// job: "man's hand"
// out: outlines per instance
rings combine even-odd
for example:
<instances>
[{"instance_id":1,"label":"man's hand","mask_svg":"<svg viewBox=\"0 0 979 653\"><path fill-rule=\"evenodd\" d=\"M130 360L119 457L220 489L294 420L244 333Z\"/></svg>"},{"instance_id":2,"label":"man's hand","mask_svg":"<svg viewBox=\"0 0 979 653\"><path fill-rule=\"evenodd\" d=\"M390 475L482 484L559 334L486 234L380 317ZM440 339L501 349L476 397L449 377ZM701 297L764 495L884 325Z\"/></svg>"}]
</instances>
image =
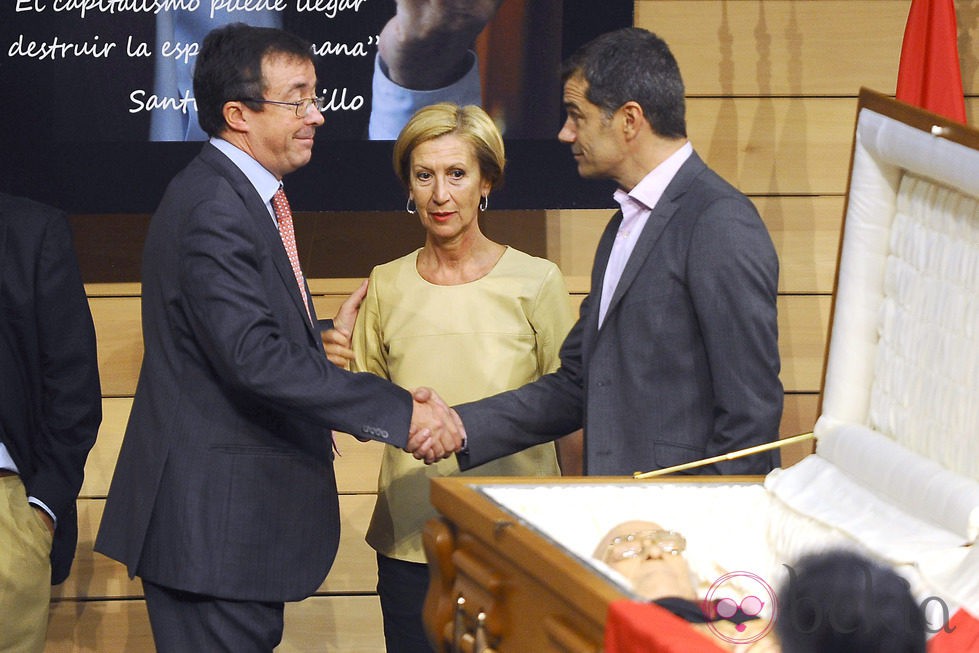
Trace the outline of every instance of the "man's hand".
<instances>
[{"instance_id":1,"label":"man's hand","mask_svg":"<svg viewBox=\"0 0 979 653\"><path fill-rule=\"evenodd\" d=\"M430 388L422 387L413 391L413 409L408 442L405 449L417 459L422 460L429 464L445 458L461 449L466 434L461 420L455 411L451 408Z\"/></svg>"},{"instance_id":2,"label":"man's hand","mask_svg":"<svg viewBox=\"0 0 979 653\"><path fill-rule=\"evenodd\" d=\"M368 284L366 279L341 305L333 321L335 327L321 333L321 337L328 360L335 365L344 369L349 369L349 363L354 359L354 353L351 347L351 337L361 303L366 295Z\"/></svg>"},{"instance_id":3,"label":"man's hand","mask_svg":"<svg viewBox=\"0 0 979 653\"><path fill-rule=\"evenodd\" d=\"M379 37L378 50L382 60L386 64L388 77L396 84L414 90L427 90L445 87L460 79L468 69L468 51L473 45L477 36L494 16L503 0L397 0L396 14L384 27Z\"/></svg>"}]
</instances>

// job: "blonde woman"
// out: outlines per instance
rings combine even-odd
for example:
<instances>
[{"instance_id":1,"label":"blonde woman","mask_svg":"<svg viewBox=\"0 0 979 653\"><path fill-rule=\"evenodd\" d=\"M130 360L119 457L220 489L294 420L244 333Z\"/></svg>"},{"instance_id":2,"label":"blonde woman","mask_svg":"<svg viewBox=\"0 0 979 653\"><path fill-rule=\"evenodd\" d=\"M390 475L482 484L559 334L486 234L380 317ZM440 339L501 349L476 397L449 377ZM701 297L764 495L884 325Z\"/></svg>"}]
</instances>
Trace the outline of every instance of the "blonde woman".
<instances>
[{"instance_id":1,"label":"blonde woman","mask_svg":"<svg viewBox=\"0 0 979 653\"><path fill-rule=\"evenodd\" d=\"M375 373L409 389L424 384L435 388L449 404L466 402L518 387L558 368L559 349L574 319L562 274L554 264L490 240L480 229L479 216L486 209L492 189L501 181L505 162L503 140L491 119L478 107L442 103L419 110L403 128L394 146L394 169L408 192L406 210L421 221L427 235L421 249L373 269L353 332L353 370ZM378 497L366 539L378 554L378 583L388 652L432 651L424 632L421 613L428 582L421 533L424 523L436 514L429 501L429 477L460 474L453 457L429 467L398 450L384 452L378 486ZM544 476L560 474L554 446L548 442L466 472L482 476ZM577 441L559 441L561 447L580 446L580 433Z\"/></svg>"}]
</instances>

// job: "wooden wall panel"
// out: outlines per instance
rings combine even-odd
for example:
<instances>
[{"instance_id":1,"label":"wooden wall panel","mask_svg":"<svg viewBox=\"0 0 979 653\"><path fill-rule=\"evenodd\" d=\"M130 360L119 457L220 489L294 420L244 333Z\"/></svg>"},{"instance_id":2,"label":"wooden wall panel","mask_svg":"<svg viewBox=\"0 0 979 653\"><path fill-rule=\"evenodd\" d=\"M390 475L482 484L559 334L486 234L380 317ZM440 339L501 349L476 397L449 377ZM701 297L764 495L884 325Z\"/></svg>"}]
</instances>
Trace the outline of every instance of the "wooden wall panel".
<instances>
[{"instance_id":1,"label":"wooden wall panel","mask_svg":"<svg viewBox=\"0 0 979 653\"><path fill-rule=\"evenodd\" d=\"M829 300L825 297L814 295L783 295L780 299L780 338L783 356L783 367L787 369L786 386L794 390L818 391L818 375L813 373L812 369L820 368L825 342L823 335L828 317ZM103 368L106 377L104 395L132 395L139 366L135 362L136 355L131 351L125 356L119 356L123 361L116 372L109 368ZM317 311L321 310L320 305L338 304L341 298L335 296L317 299ZM583 276L576 279L569 279L569 286L573 281L588 283ZM114 301L111 307L113 312L123 304ZM139 301L135 299L128 303L130 309ZM115 346L111 348L123 352L122 346ZM576 302L580 303L582 296L577 294ZM94 306L102 303L93 301ZM101 316L107 313L100 310Z\"/></svg>"},{"instance_id":2,"label":"wooden wall panel","mask_svg":"<svg viewBox=\"0 0 979 653\"><path fill-rule=\"evenodd\" d=\"M783 436L796 435L812 431L818 417L819 393L786 393L780 432Z\"/></svg>"},{"instance_id":3,"label":"wooden wall panel","mask_svg":"<svg viewBox=\"0 0 979 653\"><path fill-rule=\"evenodd\" d=\"M99 599L142 598L143 594L141 583L138 579L129 579L126 569L123 565L93 550L95 539L101 519L104 506L104 499L79 499L77 503L79 534L78 544L70 576L63 584L52 588L52 597L62 599Z\"/></svg>"},{"instance_id":4,"label":"wooden wall panel","mask_svg":"<svg viewBox=\"0 0 979 653\"><path fill-rule=\"evenodd\" d=\"M760 98L690 98L687 110L688 134L694 147L703 159L723 177L748 195L843 195L846 190L857 105L857 98L789 97L764 97ZM965 104L969 116L979 115L979 97L968 97Z\"/></svg>"},{"instance_id":5,"label":"wooden wall panel","mask_svg":"<svg viewBox=\"0 0 979 653\"><path fill-rule=\"evenodd\" d=\"M103 397L131 396L135 388L142 360L142 331L140 313L140 301L138 296L118 297L90 297L89 304L95 325L98 348L98 359Z\"/></svg>"},{"instance_id":6,"label":"wooden wall panel","mask_svg":"<svg viewBox=\"0 0 979 653\"><path fill-rule=\"evenodd\" d=\"M104 653L143 652L150 653L155 650L153 642L144 601L140 599L134 600L90 601L52 601L45 653Z\"/></svg>"},{"instance_id":7,"label":"wooden wall panel","mask_svg":"<svg viewBox=\"0 0 979 653\"><path fill-rule=\"evenodd\" d=\"M385 650L384 645L382 621L379 602L376 596L340 596L332 597L315 596L298 603L287 604L285 614L285 630L282 644L274 650L278 653L308 653L312 651L333 651L345 653L381 653Z\"/></svg>"},{"instance_id":8,"label":"wooden wall panel","mask_svg":"<svg viewBox=\"0 0 979 653\"><path fill-rule=\"evenodd\" d=\"M820 329L824 331L828 316L829 298L818 295L783 295L780 299L780 316L783 366L791 370L798 368L807 370L800 375L793 371L787 378L787 388L791 382L793 390L818 391L818 374L815 378L808 370L815 365L815 359L821 360L825 340ZM138 372L137 352L142 346L133 331L115 330L111 344L103 349L112 351L116 365L102 367L105 388L102 392L108 396L118 395L127 396L133 393ZM92 298L93 314L96 314L97 331L104 333L109 325L125 322L124 313L138 311L138 298ZM323 311L325 315L331 315L342 300L344 295L324 295L313 298L318 312ZM587 291L587 277L568 277L569 290L576 295L573 301L580 303L582 293ZM817 379L814 385L812 378Z\"/></svg>"},{"instance_id":9,"label":"wooden wall panel","mask_svg":"<svg viewBox=\"0 0 979 653\"><path fill-rule=\"evenodd\" d=\"M793 393L785 395L782 418L779 432L782 438L811 432L818 416L819 395L815 393ZM814 451L812 442L789 445L781 449L781 467L789 467Z\"/></svg>"},{"instance_id":10,"label":"wooden wall panel","mask_svg":"<svg viewBox=\"0 0 979 653\"><path fill-rule=\"evenodd\" d=\"M778 302L779 346L781 356L782 368L781 376L786 392L819 392L820 388L832 297L816 295L781 295Z\"/></svg>"},{"instance_id":11,"label":"wooden wall panel","mask_svg":"<svg viewBox=\"0 0 979 653\"><path fill-rule=\"evenodd\" d=\"M85 475L79 496L83 498L104 498L107 494L132 404L132 397L104 397L102 401L103 417L95 444L89 454L85 468Z\"/></svg>"},{"instance_id":12,"label":"wooden wall panel","mask_svg":"<svg viewBox=\"0 0 979 653\"><path fill-rule=\"evenodd\" d=\"M746 194L807 195L841 195L845 193L856 113L856 98L690 98L687 107L688 134L695 149L715 171Z\"/></svg>"},{"instance_id":13,"label":"wooden wall panel","mask_svg":"<svg viewBox=\"0 0 979 653\"><path fill-rule=\"evenodd\" d=\"M855 95L860 85L893 95L895 88L901 45L910 2L906 0L636 0L634 24L654 31L665 39L678 59L689 95L828 95ZM979 23L979 4L971 0L956 0L959 56L966 95L979 93L979 41L976 37L976 27Z\"/></svg>"},{"instance_id":14,"label":"wooden wall panel","mask_svg":"<svg viewBox=\"0 0 979 653\"><path fill-rule=\"evenodd\" d=\"M783 293L832 293L844 201L843 196L753 196L752 199L759 211L776 247L780 262L779 291ZM591 267L598 240L614 211L604 210L556 210L548 212L547 237L548 246L547 257L556 262L567 278L575 277L575 282L585 285L574 288L575 292L587 292Z\"/></svg>"},{"instance_id":15,"label":"wooden wall panel","mask_svg":"<svg viewBox=\"0 0 979 653\"><path fill-rule=\"evenodd\" d=\"M666 40L680 64L688 95L854 95L862 84L885 93L894 93L900 51L909 3L905 0L819 0L804 2L737 0L732 2L639 0L635 6L635 23L657 33Z\"/></svg>"},{"instance_id":16,"label":"wooden wall panel","mask_svg":"<svg viewBox=\"0 0 979 653\"><path fill-rule=\"evenodd\" d=\"M836 269L838 248L844 208L844 196L798 197L797 196L752 196L774 242L780 260L779 293L807 294L832 293Z\"/></svg>"}]
</instances>

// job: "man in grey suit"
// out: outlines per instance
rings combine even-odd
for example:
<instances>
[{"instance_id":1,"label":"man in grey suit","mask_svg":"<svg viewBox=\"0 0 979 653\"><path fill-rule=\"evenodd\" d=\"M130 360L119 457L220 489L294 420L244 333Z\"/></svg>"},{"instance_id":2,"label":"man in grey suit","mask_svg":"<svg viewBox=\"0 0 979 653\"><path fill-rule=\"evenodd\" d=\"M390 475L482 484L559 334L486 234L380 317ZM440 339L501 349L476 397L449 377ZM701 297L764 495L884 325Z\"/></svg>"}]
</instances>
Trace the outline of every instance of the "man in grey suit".
<instances>
[{"instance_id":1,"label":"man in grey suit","mask_svg":"<svg viewBox=\"0 0 979 653\"><path fill-rule=\"evenodd\" d=\"M308 43L281 30L235 24L210 32L197 59L194 83L201 125L211 137L199 155L171 182L151 223L145 246L142 276L142 317L145 353L130 418L106 504L95 549L127 565L130 575L140 575L158 651L270 651L281 641L284 601L301 600L318 589L333 562L339 541L339 518L331 436L332 429L410 449L430 462L459 447L462 425L441 400L416 402L410 393L370 374L350 374L325 359L313 306L296 257L290 210L280 191L283 177L310 161L315 129L323 123L322 99L314 97L317 81Z\"/></svg>"},{"instance_id":2,"label":"man in grey suit","mask_svg":"<svg viewBox=\"0 0 979 653\"><path fill-rule=\"evenodd\" d=\"M458 407L468 435L468 448L456 455L463 470L584 427L584 473L591 475L628 475L710 457L776 439L782 406L776 313L778 261L770 238L752 202L703 164L686 137L683 84L676 61L662 39L642 29L628 28L597 37L570 58L563 71L566 120L558 139L570 145L581 177L614 179L618 186L615 196L621 207L601 237L593 266L591 292L581 306L579 319L563 345L560 369L522 388ZM763 454L695 469L700 473L765 473L778 463L777 454Z\"/></svg>"}]
</instances>

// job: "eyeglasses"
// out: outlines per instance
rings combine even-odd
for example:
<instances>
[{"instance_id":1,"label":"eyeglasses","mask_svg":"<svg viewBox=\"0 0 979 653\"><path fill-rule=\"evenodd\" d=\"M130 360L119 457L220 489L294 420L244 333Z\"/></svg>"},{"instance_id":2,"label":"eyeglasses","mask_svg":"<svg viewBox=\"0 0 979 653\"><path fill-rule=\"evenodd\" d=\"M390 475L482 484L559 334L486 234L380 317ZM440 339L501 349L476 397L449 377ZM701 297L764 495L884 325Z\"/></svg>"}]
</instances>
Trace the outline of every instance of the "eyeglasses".
<instances>
[{"instance_id":1,"label":"eyeglasses","mask_svg":"<svg viewBox=\"0 0 979 653\"><path fill-rule=\"evenodd\" d=\"M659 529L659 530L636 532L614 538L609 544L603 558L605 563L612 563L642 556L654 546L663 553L678 555L686 549L686 539L678 532Z\"/></svg>"},{"instance_id":2,"label":"eyeglasses","mask_svg":"<svg viewBox=\"0 0 979 653\"><path fill-rule=\"evenodd\" d=\"M264 99L248 98L241 98L241 101L288 106L294 107L295 115L300 118L305 116L313 106L318 112L324 112L327 106L326 98L320 97L310 97L304 98L294 102L278 101Z\"/></svg>"}]
</instances>

